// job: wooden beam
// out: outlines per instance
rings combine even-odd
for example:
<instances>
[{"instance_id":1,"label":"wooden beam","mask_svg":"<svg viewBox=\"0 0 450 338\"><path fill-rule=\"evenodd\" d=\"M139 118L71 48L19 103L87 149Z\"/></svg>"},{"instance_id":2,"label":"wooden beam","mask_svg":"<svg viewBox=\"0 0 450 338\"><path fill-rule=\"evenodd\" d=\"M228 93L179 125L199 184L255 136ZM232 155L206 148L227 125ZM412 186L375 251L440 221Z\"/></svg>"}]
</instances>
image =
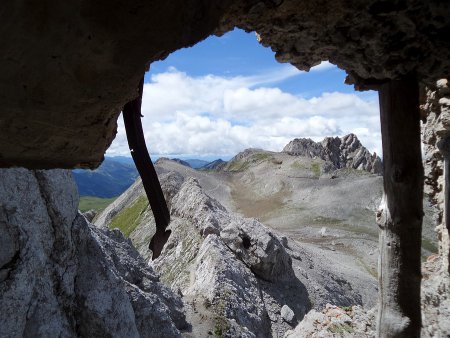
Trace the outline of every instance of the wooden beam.
<instances>
[{"instance_id":1,"label":"wooden beam","mask_svg":"<svg viewBox=\"0 0 450 338\"><path fill-rule=\"evenodd\" d=\"M379 239L379 245L380 253L378 271L379 275L379 304L377 333L378 337L420 337L421 321L420 298L421 268L421 234L423 214L423 182L424 178L421 151L419 93L417 80L409 79L389 81L379 86L379 95L381 122L383 157L384 196L377 214L377 222L380 228Z\"/></svg>"},{"instance_id":2,"label":"wooden beam","mask_svg":"<svg viewBox=\"0 0 450 338\"><path fill-rule=\"evenodd\" d=\"M170 221L170 215L156 172L146 146L141 120L141 109L143 86L143 77L139 86L139 97L134 100L127 103L123 109L123 117L130 151L135 164L142 180L143 186L150 204L155 219L156 227L156 231L149 245L153 253L153 260L159 256L164 245L167 241L171 231L165 231Z\"/></svg>"}]
</instances>

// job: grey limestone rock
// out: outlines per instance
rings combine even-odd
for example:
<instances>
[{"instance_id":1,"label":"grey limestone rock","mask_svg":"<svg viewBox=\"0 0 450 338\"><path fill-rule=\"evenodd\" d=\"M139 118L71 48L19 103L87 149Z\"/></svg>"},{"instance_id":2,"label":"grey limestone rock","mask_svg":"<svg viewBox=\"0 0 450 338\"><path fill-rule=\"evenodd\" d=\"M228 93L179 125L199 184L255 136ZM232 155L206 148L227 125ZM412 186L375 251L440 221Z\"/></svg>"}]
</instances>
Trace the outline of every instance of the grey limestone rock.
<instances>
[{"instance_id":1,"label":"grey limestone rock","mask_svg":"<svg viewBox=\"0 0 450 338\"><path fill-rule=\"evenodd\" d=\"M274 282L292 279L294 275L292 267L292 260L285 250L280 240L266 227L255 219L241 220L237 221L232 221L221 231L220 236L223 241L236 255L241 260L257 275L261 278L265 280Z\"/></svg>"},{"instance_id":2,"label":"grey limestone rock","mask_svg":"<svg viewBox=\"0 0 450 338\"><path fill-rule=\"evenodd\" d=\"M284 338L311 337L336 338L351 338L355 337L362 338L370 338L375 337L375 318L376 308L366 310L359 306L353 306L345 309L328 304L321 312L314 310L310 311L297 326L294 330L286 332Z\"/></svg>"},{"instance_id":3,"label":"grey limestone rock","mask_svg":"<svg viewBox=\"0 0 450 338\"><path fill-rule=\"evenodd\" d=\"M228 218L223 216L228 214L225 208L216 200L203 193L198 181L190 176L184 185L182 185L179 192L174 196L170 203L171 207L171 213L179 217L191 220L200 231L200 234L205 237L212 233L219 235L222 225L221 223Z\"/></svg>"},{"instance_id":4,"label":"grey limestone rock","mask_svg":"<svg viewBox=\"0 0 450 338\"><path fill-rule=\"evenodd\" d=\"M284 320L289 323L292 322L295 316L294 312L290 308L290 307L286 305L283 305L282 309L281 307L281 316L283 319Z\"/></svg>"},{"instance_id":5,"label":"grey limestone rock","mask_svg":"<svg viewBox=\"0 0 450 338\"><path fill-rule=\"evenodd\" d=\"M296 320L286 323L281 318L280 309L287 301L295 313L295 318L301 318L311 306L304 285L295 277L292 267L292 260L285 250L282 239L256 220L243 218L228 212L219 202L204 193L197 180L189 177L182 185L179 191L169 202L172 210L171 235L159 258L152 263L155 269L160 272L162 281L176 290L180 290L186 305L188 321L192 324L193 336L205 336L208 331L221 331L225 336L238 337L266 337L284 332L296 325ZM165 176L161 178L162 186L166 187Z\"/></svg>"},{"instance_id":6,"label":"grey limestone rock","mask_svg":"<svg viewBox=\"0 0 450 338\"><path fill-rule=\"evenodd\" d=\"M116 231L111 232L95 228L77 211L78 194L70 172L65 170L33 171L22 169L1 169L0 175L0 305L2 312L0 319L0 337L75 337L79 336L140 337L180 337L180 329L187 325L182 312L182 303L179 297L160 283L156 275L122 234Z\"/></svg>"},{"instance_id":7,"label":"grey limestone rock","mask_svg":"<svg viewBox=\"0 0 450 338\"><path fill-rule=\"evenodd\" d=\"M88 222L92 222L97 214L97 211L92 209L87 211L82 213L82 214L86 219Z\"/></svg>"},{"instance_id":8,"label":"grey limestone rock","mask_svg":"<svg viewBox=\"0 0 450 338\"><path fill-rule=\"evenodd\" d=\"M382 164L381 160L375 153L371 154L360 142L356 135L349 134L341 138L337 137L326 137L322 142L317 143L309 139L295 139L290 142L284 147L283 152L296 156L303 156L311 158L319 158L327 162L325 169L329 171L342 168L350 168L367 171L376 174L382 174Z\"/></svg>"}]
</instances>

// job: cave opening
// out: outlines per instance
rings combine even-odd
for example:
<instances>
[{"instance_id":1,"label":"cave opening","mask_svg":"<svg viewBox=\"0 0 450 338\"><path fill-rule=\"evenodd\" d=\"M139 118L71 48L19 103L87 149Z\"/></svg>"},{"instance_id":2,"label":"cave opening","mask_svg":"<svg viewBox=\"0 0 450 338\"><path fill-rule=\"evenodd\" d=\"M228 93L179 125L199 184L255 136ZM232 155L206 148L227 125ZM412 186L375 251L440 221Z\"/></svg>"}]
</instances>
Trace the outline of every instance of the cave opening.
<instances>
[{"instance_id":1,"label":"cave opening","mask_svg":"<svg viewBox=\"0 0 450 338\"><path fill-rule=\"evenodd\" d=\"M435 83L439 78L448 77L450 68L447 38L449 6L439 1L429 1L412 5L408 2L401 2L400 6L389 6L377 0L362 3L343 1L325 2L327 10L322 9L323 2L288 1L168 3L154 2L138 7L112 3L106 7L103 2L79 2L36 9L34 4L5 3L4 30L0 33L7 49L2 74L3 111L0 122L2 127L0 164L5 167L24 166L31 169L64 168L95 168L102 162L104 152L114 138L117 117L123 104L136 97L136 87L147 63L166 57L172 51L192 45L213 33L220 35L237 26L256 32L262 44L274 48L278 61L291 62L301 69L307 69L323 60L328 60L346 70L349 75L347 81L360 89L379 90L383 132L383 148L388 151L384 175L384 187L387 197L379 215L379 225L387 243L383 248L388 261L382 261L380 267L386 274L388 288L381 288L382 307L394 312L396 328L389 326L393 321L380 315L379 336L387 336L393 332L399 336L418 336L420 331L420 309L418 305L420 282L420 261L417 236L422 214L420 181L423 177L418 149L418 86L427 85L445 100L429 103L439 106L430 110L445 113L449 100L445 98L446 84ZM448 208L448 151L444 146L441 150L446 162L443 204ZM189 111L178 115L182 135L191 129ZM310 221L343 226L338 218L321 214ZM411 253L403 247L394 247L395 255L389 252L392 243L411 243ZM198 124L208 129L209 112L203 112ZM448 232L441 232L444 236L441 245L447 256L448 248ZM444 141L449 135L444 123L438 134ZM396 217L391 213L408 210L411 205L414 212ZM239 120L235 124L242 132L248 122ZM276 158L269 162L279 167L286 163ZM412 227L416 236L409 242L408 226ZM317 162L308 169L313 174L319 170ZM45 17L58 18L50 27ZM231 95L230 108L237 108ZM267 185L267 191L278 190L272 185ZM269 116L259 116L260 120L270 121ZM341 198L351 196L341 190ZM448 209L443 220L448 225ZM448 258L440 262L448 268ZM163 129L161 121L154 130ZM257 134L246 132L248 139ZM327 210L324 206L318 206L317 211ZM410 144L403 142L412 135ZM256 155L258 161L267 155ZM269 123L270 130L278 126ZM167 99L175 102L178 96ZM263 99L270 96L264 91ZM228 124L222 123L225 132Z\"/></svg>"}]
</instances>

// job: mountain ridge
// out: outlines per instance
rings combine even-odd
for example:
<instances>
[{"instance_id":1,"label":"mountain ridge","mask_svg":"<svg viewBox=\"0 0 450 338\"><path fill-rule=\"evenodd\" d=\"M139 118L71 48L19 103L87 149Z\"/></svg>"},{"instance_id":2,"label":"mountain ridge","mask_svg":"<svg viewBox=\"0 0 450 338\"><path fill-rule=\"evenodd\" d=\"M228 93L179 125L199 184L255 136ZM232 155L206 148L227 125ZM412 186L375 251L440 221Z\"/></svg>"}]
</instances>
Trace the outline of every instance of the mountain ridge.
<instances>
[{"instance_id":1,"label":"mountain ridge","mask_svg":"<svg viewBox=\"0 0 450 338\"><path fill-rule=\"evenodd\" d=\"M80 196L93 196L103 198L110 198L118 196L131 186L139 175L134 165L119 161L106 157L100 167L95 170L85 170L77 169L72 171L76 184L77 184Z\"/></svg>"},{"instance_id":2,"label":"mountain ridge","mask_svg":"<svg viewBox=\"0 0 450 338\"><path fill-rule=\"evenodd\" d=\"M382 174L382 165L381 158L375 153L371 154L369 150L363 146L357 136L351 133L342 137L326 137L322 142L315 142L311 139L297 138L291 141L281 151L293 156L304 156L312 158L316 157L326 161L327 165L325 171L347 168L351 168L359 170L364 170L376 174Z\"/></svg>"}]
</instances>

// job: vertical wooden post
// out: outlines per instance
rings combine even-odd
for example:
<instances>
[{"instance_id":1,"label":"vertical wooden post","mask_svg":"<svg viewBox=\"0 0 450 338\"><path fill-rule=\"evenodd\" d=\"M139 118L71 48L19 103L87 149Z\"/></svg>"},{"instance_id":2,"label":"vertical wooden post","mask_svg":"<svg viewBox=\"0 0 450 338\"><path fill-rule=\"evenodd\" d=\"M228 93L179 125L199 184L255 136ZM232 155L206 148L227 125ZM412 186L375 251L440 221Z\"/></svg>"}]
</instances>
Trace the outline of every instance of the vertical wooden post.
<instances>
[{"instance_id":1,"label":"vertical wooden post","mask_svg":"<svg viewBox=\"0 0 450 338\"><path fill-rule=\"evenodd\" d=\"M423 168L421 156L421 147L418 82L412 79L405 79L396 81L390 81L380 85L379 90L384 172L384 193L383 200L377 213L377 222L380 228L379 241L380 256L378 268L379 278L379 305L377 333L378 337L420 337L421 321L420 296L421 270L421 233L423 213Z\"/></svg>"}]
</instances>

